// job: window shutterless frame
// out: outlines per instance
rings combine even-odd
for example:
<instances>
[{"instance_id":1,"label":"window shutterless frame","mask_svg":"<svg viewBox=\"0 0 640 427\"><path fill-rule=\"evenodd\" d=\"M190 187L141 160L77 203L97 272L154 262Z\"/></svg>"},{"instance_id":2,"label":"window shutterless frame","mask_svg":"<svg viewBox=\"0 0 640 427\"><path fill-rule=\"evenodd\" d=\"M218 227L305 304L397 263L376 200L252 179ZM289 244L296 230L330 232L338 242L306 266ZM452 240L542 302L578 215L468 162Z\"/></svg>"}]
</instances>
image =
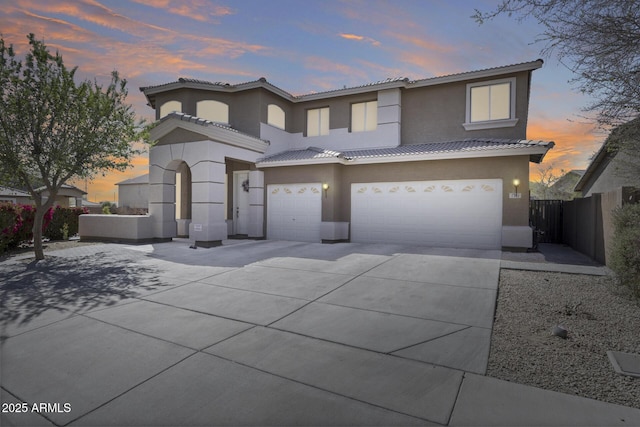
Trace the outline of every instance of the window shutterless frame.
<instances>
[{"instance_id":1,"label":"window shutterless frame","mask_svg":"<svg viewBox=\"0 0 640 427\"><path fill-rule=\"evenodd\" d=\"M466 110L465 123L462 124L466 130L488 129L492 128L513 127L517 124L518 120L516 117L516 77L487 81L466 84Z\"/></svg>"},{"instance_id":2,"label":"window shutterless frame","mask_svg":"<svg viewBox=\"0 0 640 427\"><path fill-rule=\"evenodd\" d=\"M307 124L306 129L307 131L306 136L309 137L329 135L329 124L330 112L329 107L319 108L311 109L307 110Z\"/></svg>"}]
</instances>

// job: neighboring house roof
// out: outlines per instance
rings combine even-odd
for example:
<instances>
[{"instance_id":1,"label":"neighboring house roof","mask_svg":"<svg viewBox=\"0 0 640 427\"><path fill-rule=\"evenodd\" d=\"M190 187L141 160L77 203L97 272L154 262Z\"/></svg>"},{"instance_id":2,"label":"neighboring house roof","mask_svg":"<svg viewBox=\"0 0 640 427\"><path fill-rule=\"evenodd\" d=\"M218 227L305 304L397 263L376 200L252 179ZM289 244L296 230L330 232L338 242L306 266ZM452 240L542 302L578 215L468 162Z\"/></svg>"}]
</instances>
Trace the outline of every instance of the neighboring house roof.
<instances>
[{"instance_id":1,"label":"neighboring house roof","mask_svg":"<svg viewBox=\"0 0 640 427\"><path fill-rule=\"evenodd\" d=\"M613 129L598 151L593 157L584 174L575 187L574 191L581 191L586 193L591 188L618 153L621 141L638 140L640 127L640 116Z\"/></svg>"},{"instance_id":2,"label":"neighboring house roof","mask_svg":"<svg viewBox=\"0 0 640 427\"><path fill-rule=\"evenodd\" d=\"M83 195L88 193L72 185L67 184L63 184L59 189L63 191L60 191L58 195L64 195L63 192L66 194L67 193L75 193L77 192L83 194ZM44 186L38 188L34 190L37 192L42 192L47 190L48 189Z\"/></svg>"},{"instance_id":3,"label":"neighboring house roof","mask_svg":"<svg viewBox=\"0 0 640 427\"><path fill-rule=\"evenodd\" d=\"M525 71L531 71L542 67L543 63L542 58L534 61L491 68L415 80L411 80L407 78L392 78L372 83L352 87L299 95L293 95L268 82L264 77L256 80L238 84L232 84L220 82L210 82L196 79L180 78L176 81L164 84L153 86L140 87L140 91L144 93L151 107L155 109L155 95L161 93L176 89L187 88L217 91L230 93L258 88L264 88L292 102L300 102L370 92L374 90L381 90L395 88L409 88L429 86L460 81L491 77Z\"/></svg>"},{"instance_id":4,"label":"neighboring house roof","mask_svg":"<svg viewBox=\"0 0 640 427\"><path fill-rule=\"evenodd\" d=\"M540 163L548 150L554 146L554 142L507 139L494 139L478 138L456 141L416 144L385 148L338 151L312 147L301 150L290 150L259 159L256 164L261 167L317 163L341 163L345 164L362 163L372 163L444 159L520 155L530 155L530 161Z\"/></svg>"},{"instance_id":5,"label":"neighboring house roof","mask_svg":"<svg viewBox=\"0 0 640 427\"><path fill-rule=\"evenodd\" d=\"M16 189L13 188L0 186L0 196L9 197L32 197L29 193Z\"/></svg>"},{"instance_id":6,"label":"neighboring house roof","mask_svg":"<svg viewBox=\"0 0 640 427\"><path fill-rule=\"evenodd\" d=\"M145 174L136 177L119 182L114 185L131 185L144 184L148 184L149 182L149 174Z\"/></svg>"},{"instance_id":7,"label":"neighboring house roof","mask_svg":"<svg viewBox=\"0 0 640 427\"><path fill-rule=\"evenodd\" d=\"M612 153L608 153L607 145L606 141L602 145L598 151L594 156L587 168L580 179L576 184L574 188L575 192L583 191L584 187L593 179L598 178L594 175L601 165L605 166L610 161L613 156Z\"/></svg>"},{"instance_id":8,"label":"neighboring house roof","mask_svg":"<svg viewBox=\"0 0 640 427\"><path fill-rule=\"evenodd\" d=\"M575 185L580 178L585 174L585 170L579 170L575 169L567 172L559 178L551 185L549 189L553 199L566 199L574 196L574 189Z\"/></svg>"}]
</instances>

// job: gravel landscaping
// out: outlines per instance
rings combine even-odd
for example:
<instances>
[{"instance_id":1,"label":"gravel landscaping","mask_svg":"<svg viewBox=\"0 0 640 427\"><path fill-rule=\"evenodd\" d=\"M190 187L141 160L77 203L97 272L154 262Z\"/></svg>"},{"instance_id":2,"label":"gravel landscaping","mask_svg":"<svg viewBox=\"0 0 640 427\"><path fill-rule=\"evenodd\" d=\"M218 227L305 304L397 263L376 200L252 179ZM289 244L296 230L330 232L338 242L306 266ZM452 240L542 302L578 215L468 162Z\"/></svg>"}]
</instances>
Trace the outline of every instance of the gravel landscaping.
<instances>
[{"instance_id":1,"label":"gravel landscaping","mask_svg":"<svg viewBox=\"0 0 640 427\"><path fill-rule=\"evenodd\" d=\"M512 270L503 269L500 276L499 291L487 375L509 381L632 407L640 408L640 379L616 374L607 356L608 349L630 353L640 353L640 303L632 299L627 289L614 284L612 277ZM566 340L551 334L555 325L562 325L569 331Z\"/></svg>"}]
</instances>

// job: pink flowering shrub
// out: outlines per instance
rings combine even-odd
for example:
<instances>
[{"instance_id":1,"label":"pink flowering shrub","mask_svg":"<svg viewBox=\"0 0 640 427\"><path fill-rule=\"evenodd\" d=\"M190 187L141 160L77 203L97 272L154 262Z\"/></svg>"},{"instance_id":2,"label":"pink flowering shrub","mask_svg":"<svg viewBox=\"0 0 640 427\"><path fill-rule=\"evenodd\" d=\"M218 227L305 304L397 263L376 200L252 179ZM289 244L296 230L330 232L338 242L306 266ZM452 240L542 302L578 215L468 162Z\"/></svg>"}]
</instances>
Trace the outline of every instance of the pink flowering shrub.
<instances>
[{"instance_id":1,"label":"pink flowering shrub","mask_svg":"<svg viewBox=\"0 0 640 427\"><path fill-rule=\"evenodd\" d=\"M0 202L0 253L18 246L21 242L30 240L34 237L32 231L35 218L35 207L30 205L17 205L12 203ZM54 210L50 208L44 216L43 227L43 232L47 229L53 217Z\"/></svg>"}]
</instances>

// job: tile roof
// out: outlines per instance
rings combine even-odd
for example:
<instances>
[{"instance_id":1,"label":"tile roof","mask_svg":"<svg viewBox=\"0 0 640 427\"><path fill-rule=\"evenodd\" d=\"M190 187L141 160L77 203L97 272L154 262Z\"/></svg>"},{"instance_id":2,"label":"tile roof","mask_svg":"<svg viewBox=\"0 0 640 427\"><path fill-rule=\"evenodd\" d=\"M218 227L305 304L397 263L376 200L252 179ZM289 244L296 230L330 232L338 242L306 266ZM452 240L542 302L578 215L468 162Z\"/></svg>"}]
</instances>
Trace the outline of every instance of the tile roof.
<instances>
[{"instance_id":1,"label":"tile roof","mask_svg":"<svg viewBox=\"0 0 640 427\"><path fill-rule=\"evenodd\" d=\"M152 107L155 102L155 93L176 89L186 86L195 86L201 89L209 89L226 91L230 92L250 89L258 87L264 87L291 101L302 101L327 97L340 96L365 91L370 88L387 88L394 87L403 88L418 87L467 79L480 78L507 73L540 68L543 64L543 60L539 59L534 61L495 67L414 80L404 77L397 77L355 86L336 89L299 95L294 95L270 83L263 77L256 80L235 84L223 82L212 82L204 80L185 78L180 78L176 81L153 86L140 87L140 91L144 92Z\"/></svg>"},{"instance_id":2,"label":"tile roof","mask_svg":"<svg viewBox=\"0 0 640 427\"><path fill-rule=\"evenodd\" d=\"M549 148L554 146L554 142L511 139L496 139L479 138L454 141L425 143L420 144L402 145L394 147L339 151L328 150L312 147L301 150L290 150L262 158L257 162L262 164L303 160L326 159L332 158L350 160L381 158L396 158L406 156L454 153L477 152L485 152L495 150L511 149L515 150L534 147Z\"/></svg>"},{"instance_id":3,"label":"tile roof","mask_svg":"<svg viewBox=\"0 0 640 427\"><path fill-rule=\"evenodd\" d=\"M215 122L190 115L182 113L177 112L173 112L160 119L160 123L170 119L177 119L183 121L191 122L204 127L212 126L223 129L258 140L265 142L268 142L247 133L242 132L235 129L227 125L221 123Z\"/></svg>"}]
</instances>

